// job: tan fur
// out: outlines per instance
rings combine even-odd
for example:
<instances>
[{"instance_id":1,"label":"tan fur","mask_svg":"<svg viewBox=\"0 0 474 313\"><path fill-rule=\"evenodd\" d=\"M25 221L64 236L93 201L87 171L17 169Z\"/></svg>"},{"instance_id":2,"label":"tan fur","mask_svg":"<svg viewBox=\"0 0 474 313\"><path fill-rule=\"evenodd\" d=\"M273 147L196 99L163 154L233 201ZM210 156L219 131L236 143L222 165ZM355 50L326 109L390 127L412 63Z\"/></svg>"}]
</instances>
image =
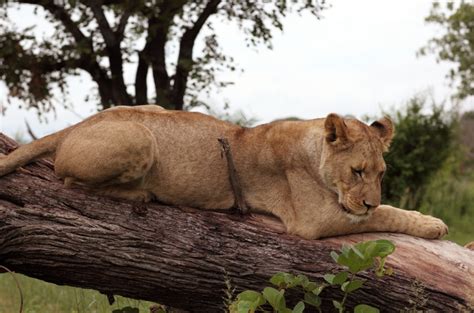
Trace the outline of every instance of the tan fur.
<instances>
[{"instance_id":1,"label":"tan fur","mask_svg":"<svg viewBox=\"0 0 474 313\"><path fill-rule=\"evenodd\" d=\"M197 207L203 209L222 209L234 206L234 196L229 182L226 161L221 155L218 137L224 137L229 140L246 201L252 210L274 214L282 220L289 232L307 238L318 238L344 234L375 231L400 232L426 238L439 238L447 233L447 226L439 219L412 211L407 211L380 204L380 184L385 165L382 155L387 148L393 135L393 124L386 118L368 126L354 119L343 119L332 113L327 118L304 121L281 121L250 128L244 128L198 113L165 110L157 106L139 106L135 107L118 107L101 112L74 126L21 147L9 155L0 158L0 177L35 159L50 154L55 155L55 172L68 186L73 184L82 185L98 193L115 197L145 202L155 198L164 203Z\"/></svg>"}]
</instances>

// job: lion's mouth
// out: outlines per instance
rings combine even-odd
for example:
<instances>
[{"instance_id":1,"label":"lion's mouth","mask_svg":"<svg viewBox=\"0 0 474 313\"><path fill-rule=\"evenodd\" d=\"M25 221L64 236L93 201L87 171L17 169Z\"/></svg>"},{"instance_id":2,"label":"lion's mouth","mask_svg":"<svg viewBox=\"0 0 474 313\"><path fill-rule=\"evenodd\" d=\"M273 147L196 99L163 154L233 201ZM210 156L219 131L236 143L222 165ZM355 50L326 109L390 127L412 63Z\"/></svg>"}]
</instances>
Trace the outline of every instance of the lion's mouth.
<instances>
[{"instance_id":1,"label":"lion's mouth","mask_svg":"<svg viewBox=\"0 0 474 313\"><path fill-rule=\"evenodd\" d=\"M342 210L349 214L354 214L342 203L340 203L340 206Z\"/></svg>"},{"instance_id":2,"label":"lion's mouth","mask_svg":"<svg viewBox=\"0 0 474 313\"><path fill-rule=\"evenodd\" d=\"M353 211L347 207L342 203L339 203L341 209L347 214L353 216L366 217L371 213L368 211L363 212L365 213L359 214L358 214Z\"/></svg>"}]
</instances>

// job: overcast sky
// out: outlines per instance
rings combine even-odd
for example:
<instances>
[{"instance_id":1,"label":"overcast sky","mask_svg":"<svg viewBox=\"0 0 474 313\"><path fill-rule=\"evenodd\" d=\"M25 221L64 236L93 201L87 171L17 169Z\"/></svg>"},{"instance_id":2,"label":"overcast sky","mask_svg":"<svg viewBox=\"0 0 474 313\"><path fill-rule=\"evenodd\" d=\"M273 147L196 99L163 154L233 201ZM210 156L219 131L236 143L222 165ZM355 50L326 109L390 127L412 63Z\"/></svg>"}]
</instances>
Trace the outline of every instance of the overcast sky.
<instances>
[{"instance_id":1,"label":"overcast sky","mask_svg":"<svg viewBox=\"0 0 474 313\"><path fill-rule=\"evenodd\" d=\"M379 1L375 0L328 0L332 7L323 12L323 17L320 21L310 15L291 15L284 20L284 33L275 33L273 51L262 47L255 49L245 47L243 36L235 25L229 24L214 25L225 52L235 57L243 73L227 73L224 78L234 81L234 85L212 95L208 101L216 108L222 107L225 100L229 102L231 111L240 110L262 122L289 116L307 118L322 117L331 112L361 116L366 114L380 115L380 108L401 107L405 101L418 92L431 90L437 100L447 99L454 92L449 87L445 76L449 68L449 64L438 64L433 56L416 58L416 51L441 30L434 26L424 24L424 18L429 12L432 1L418 0ZM0 118L0 130L10 135L20 132L25 133L24 122L26 118L38 135L44 135L76 122L94 112L92 106L83 104L84 95L91 93L92 85L87 75L71 80L71 95L73 99L75 113L59 110L56 118L51 115L48 123L39 123L34 111L26 112L9 105L6 115ZM38 23L28 8L17 12L15 16L31 23ZM6 88L0 88L0 103L6 104ZM464 102L464 109L474 109L473 100ZM125 73L130 80L135 74L131 69Z\"/></svg>"}]
</instances>

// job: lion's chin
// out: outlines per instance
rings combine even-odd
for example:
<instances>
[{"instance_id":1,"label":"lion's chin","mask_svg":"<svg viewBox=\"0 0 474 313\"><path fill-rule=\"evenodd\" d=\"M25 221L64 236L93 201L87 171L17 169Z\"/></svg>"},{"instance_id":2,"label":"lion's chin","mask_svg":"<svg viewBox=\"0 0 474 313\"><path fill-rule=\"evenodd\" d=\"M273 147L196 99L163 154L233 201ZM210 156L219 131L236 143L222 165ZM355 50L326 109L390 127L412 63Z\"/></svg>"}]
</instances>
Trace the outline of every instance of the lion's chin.
<instances>
[{"instance_id":1,"label":"lion's chin","mask_svg":"<svg viewBox=\"0 0 474 313\"><path fill-rule=\"evenodd\" d=\"M347 213L346 215L349 219L351 223L359 223L365 221L369 218L371 214L369 213L368 213L361 215L356 215L351 213Z\"/></svg>"}]
</instances>

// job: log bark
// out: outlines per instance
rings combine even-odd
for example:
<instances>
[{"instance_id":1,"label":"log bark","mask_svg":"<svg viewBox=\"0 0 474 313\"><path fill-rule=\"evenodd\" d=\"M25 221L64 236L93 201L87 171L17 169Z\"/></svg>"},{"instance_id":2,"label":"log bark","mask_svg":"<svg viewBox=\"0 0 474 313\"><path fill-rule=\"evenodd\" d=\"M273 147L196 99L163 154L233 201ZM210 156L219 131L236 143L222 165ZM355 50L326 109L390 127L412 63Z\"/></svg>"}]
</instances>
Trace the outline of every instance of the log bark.
<instances>
[{"instance_id":1,"label":"log bark","mask_svg":"<svg viewBox=\"0 0 474 313\"><path fill-rule=\"evenodd\" d=\"M395 253L388 258L388 265L394 268L394 276L377 279L371 273L362 273L362 277L368 280L366 286L349 297L348 306L363 302L379 307L382 312L396 312L414 307L417 302L417 309L440 312L453 312L470 311L474 302L474 252L448 241L431 241L400 234L375 233L354 235L310 241L285 234L280 223L268 217L256 215L241 216L218 212L201 211L193 208L173 207L154 203L145 205L114 200L89 194L81 189L66 189L54 175L52 162L41 160L0 178L0 264L18 272L53 283L95 289L107 294L112 294L153 301L193 312L222 312L225 283L228 279L239 291L245 289L261 290L267 283L270 276L279 271L302 273L315 280L320 280L323 274L340 269L329 256L331 250L338 250L343 243L349 244L364 240L383 238L393 240L397 247ZM0 152L7 152L15 147L15 142L0 134ZM326 298L333 297L340 292L331 288L322 295ZM327 299L324 304L329 308L332 304Z\"/></svg>"}]
</instances>

